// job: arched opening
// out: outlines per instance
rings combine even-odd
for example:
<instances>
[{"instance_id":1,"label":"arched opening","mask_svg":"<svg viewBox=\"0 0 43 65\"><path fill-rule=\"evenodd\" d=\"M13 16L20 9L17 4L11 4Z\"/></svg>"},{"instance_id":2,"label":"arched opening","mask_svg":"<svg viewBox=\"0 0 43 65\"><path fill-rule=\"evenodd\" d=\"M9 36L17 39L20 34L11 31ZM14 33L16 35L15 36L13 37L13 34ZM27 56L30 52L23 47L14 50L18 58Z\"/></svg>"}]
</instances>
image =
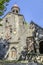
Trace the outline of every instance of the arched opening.
<instances>
[{"instance_id":1,"label":"arched opening","mask_svg":"<svg viewBox=\"0 0 43 65\"><path fill-rule=\"evenodd\" d=\"M42 40L39 44L39 50L40 54L43 54L43 42Z\"/></svg>"},{"instance_id":2,"label":"arched opening","mask_svg":"<svg viewBox=\"0 0 43 65\"><path fill-rule=\"evenodd\" d=\"M11 50L11 58L16 58L17 52L16 48L14 47L12 47Z\"/></svg>"}]
</instances>

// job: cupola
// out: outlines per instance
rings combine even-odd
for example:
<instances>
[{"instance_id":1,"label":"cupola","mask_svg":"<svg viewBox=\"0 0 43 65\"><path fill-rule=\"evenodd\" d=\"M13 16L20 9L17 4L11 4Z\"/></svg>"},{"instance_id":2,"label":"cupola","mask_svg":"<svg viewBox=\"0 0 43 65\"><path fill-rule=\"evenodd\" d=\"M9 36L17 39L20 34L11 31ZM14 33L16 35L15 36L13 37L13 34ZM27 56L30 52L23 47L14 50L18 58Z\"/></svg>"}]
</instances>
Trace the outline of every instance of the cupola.
<instances>
[{"instance_id":1,"label":"cupola","mask_svg":"<svg viewBox=\"0 0 43 65\"><path fill-rule=\"evenodd\" d=\"M18 14L20 11L20 9L16 3L12 8L12 10L11 8L12 12Z\"/></svg>"}]
</instances>

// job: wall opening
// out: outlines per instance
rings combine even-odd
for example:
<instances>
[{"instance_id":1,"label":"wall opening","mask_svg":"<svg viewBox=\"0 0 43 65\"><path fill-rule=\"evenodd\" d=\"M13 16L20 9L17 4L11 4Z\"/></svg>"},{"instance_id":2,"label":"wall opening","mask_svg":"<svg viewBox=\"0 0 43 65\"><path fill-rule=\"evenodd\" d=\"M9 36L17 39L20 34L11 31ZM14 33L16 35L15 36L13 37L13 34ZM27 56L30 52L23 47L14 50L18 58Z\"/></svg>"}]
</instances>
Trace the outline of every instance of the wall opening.
<instances>
[{"instance_id":1,"label":"wall opening","mask_svg":"<svg viewBox=\"0 0 43 65\"><path fill-rule=\"evenodd\" d=\"M12 47L11 50L11 56L12 58L16 58L17 52L16 48L14 47Z\"/></svg>"},{"instance_id":2,"label":"wall opening","mask_svg":"<svg viewBox=\"0 0 43 65\"><path fill-rule=\"evenodd\" d=\"M39 50L40 54L43 54L43 42L42 40L39 44Z\"/></svg>"}]
</instances>

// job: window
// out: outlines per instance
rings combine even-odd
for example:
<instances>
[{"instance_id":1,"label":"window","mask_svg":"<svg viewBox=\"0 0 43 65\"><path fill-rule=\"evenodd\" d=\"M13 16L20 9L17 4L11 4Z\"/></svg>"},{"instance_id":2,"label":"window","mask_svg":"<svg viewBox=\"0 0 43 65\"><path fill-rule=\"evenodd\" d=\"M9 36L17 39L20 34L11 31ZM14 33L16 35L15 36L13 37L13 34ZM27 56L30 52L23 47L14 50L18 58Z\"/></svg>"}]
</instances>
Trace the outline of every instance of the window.
<instances>
[{"instance_id":1,"label":"window","mask_svg":"<svg viewBox=\"0 0 43 65\"><path fill-rule=\"evenodd\" d=\"M16 12L17 13L18 13L17 9Z\"/></svg>"},{"instance_id":2,"label":"window","mask_svg":"<svg viewBox=\"0 0 43 65\"><path fill-rule=\"evenodd\" d=\"M16 57L17 53L17 51L15 47L12 47L11 50L11 57L14 58Z\"/></svg>"},{"instance_id":3,"label":"window","mask_svg":"<svg viewBox=\"0 0 43 65\"><path fill-rule=\"evenodd\" d=\"M8 18L6 18L6 24L8 22Z\"/></svg>"},{"instance_id":4,"label":"window","mask_svg":"<svg viewBox=\"0 0 43 65\"><path fill-rule=\"evenodd\" d=\"M12 28L10 28L10 33L12 33Z\"/></svg>"},{"instance_id":5,"label":"window","mask_svg":"<svg viewBox=\"0 0 43 65\"><path fill-rule=\"evenodd\" d=\"M13 14L15 11L16 10L13 10Z\"/></svg>"}]
</instances>

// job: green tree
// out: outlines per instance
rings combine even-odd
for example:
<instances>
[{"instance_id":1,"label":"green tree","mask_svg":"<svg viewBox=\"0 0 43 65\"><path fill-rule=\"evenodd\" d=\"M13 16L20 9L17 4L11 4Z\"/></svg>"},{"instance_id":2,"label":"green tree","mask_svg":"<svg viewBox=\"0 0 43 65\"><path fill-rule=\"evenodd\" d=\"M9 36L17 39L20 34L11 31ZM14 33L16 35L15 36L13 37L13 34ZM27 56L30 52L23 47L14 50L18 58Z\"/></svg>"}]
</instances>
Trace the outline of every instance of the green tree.
<instances>
[{"instance_id":1,"label":"green tree","mask_svg":"<svg viewBox=\"0 0 43 65\"><path fill-rule=\"evenodd\" d=\"M11 0L0 0L0 16L2 16L4 12L7 5L7 3ZM5 6L5 4L6 4L6 5Z\"/></svg>"}]
</instances>

